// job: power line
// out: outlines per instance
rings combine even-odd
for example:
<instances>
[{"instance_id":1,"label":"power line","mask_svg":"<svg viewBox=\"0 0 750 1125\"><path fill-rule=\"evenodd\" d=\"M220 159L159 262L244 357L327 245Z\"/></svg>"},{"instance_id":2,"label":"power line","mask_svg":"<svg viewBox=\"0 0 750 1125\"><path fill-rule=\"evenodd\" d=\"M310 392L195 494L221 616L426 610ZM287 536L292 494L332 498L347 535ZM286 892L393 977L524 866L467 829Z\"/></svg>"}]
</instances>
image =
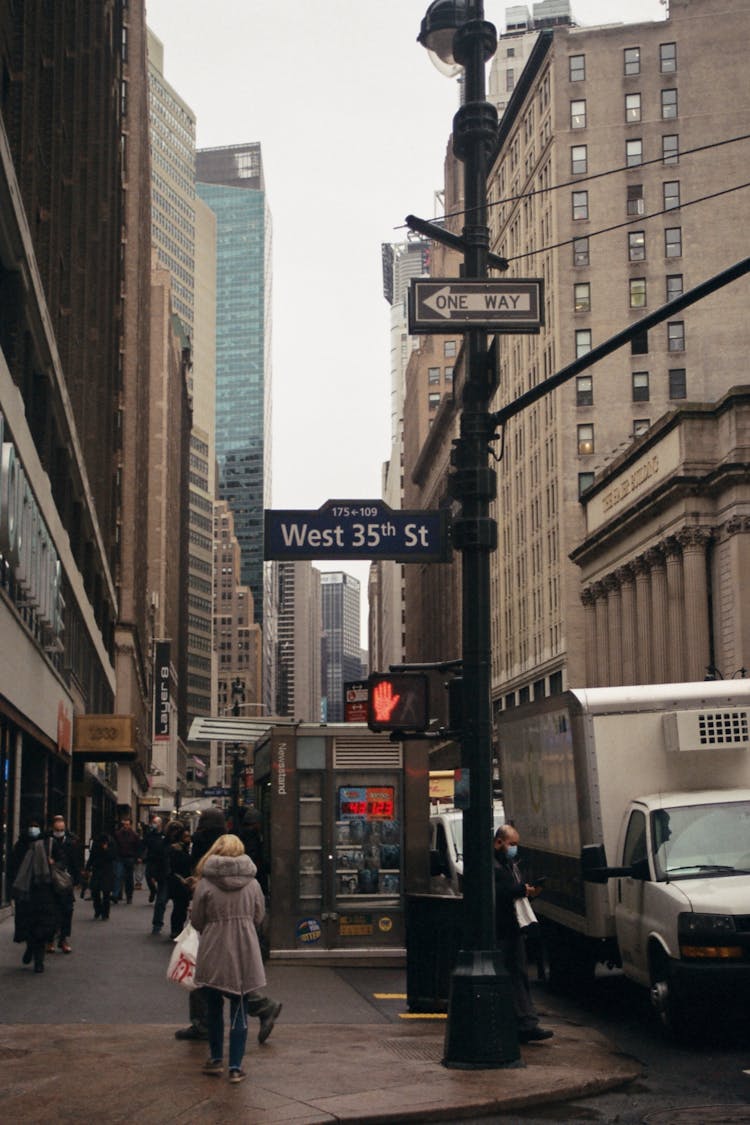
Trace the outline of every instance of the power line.
<instances>
[{"instance_id":1,"label":"power line","mask_svg":"<svg viewBox=\"0 0 750 1125\"><path fill-rule=\"evenodd\" d=\"M666 208L646 215L638 215L623 222L596 231L577 234L575 237L553 244L519 254L508 258L508 262L516 261L570 245L582 238L593 238L625 227L647 222L651 219L665 215L673 214L693 205L711 200L750 187L750 182L746 182L729 188L682 203L677 207Z\"/></svg>"}]
</instances>

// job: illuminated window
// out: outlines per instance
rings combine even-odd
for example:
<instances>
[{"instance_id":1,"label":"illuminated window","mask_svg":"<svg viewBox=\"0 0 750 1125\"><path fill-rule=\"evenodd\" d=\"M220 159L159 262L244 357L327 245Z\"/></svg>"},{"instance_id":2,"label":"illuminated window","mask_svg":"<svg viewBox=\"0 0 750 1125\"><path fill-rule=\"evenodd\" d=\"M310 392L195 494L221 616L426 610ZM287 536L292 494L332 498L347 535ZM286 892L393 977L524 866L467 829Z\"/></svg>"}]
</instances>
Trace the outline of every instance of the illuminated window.
<instances>
[{"instance_id":1,"label":"illuminated window","mask_svg":"<svg viewBox=\"0 0 750 1125\"><path fill-rule=\"evenodd\" d=\"M634 123L641 121L641 93L632 93L625 96L625 115L626 123Z\"/></svg>"},{"instance_id":2,"label":"illuminated window","mask_svg":"<svg viewBox=\"0 0 750 1125\"><path fill-rule=\"evenodd\" d=\"M628 232L628 257L631 262L646 260L645 231Z\"/></svg>"},{"instance_id":3,"label":"illuminated window","mask_svg":"<svg viewBox=\"0 0 750 1125\"><path fill-rule=\"evenodd\" d=\"M570 101L570 125L571 129L581 129L586 127L586 101L582 99Z\"/></svg>"},{"instance_id":4,"label":"illuminated window","mask_svg":"<svg viewBox=\"0 0 750 1125\"><path fill-rule=\"evenodd\" d=\"M594 453L594 428L593 424L582 424L577 426L577 442L579 455L590 455Z\"/></svg>"},{"instance_id":5,"label":"illuminated window","mask_svg":"<svg viewBox=\"0 0 750 1125\"><path fill-rule=\"evenodd\" d=\"M646 307L646 278L631 278L629 282L629 308L642 308Z\"/></svg>"},{"instance_id":6,"label":"illuminated window","mask_svg":"<svg viewBox=\"0 0 750 1125\"><path fill-rule=\"evenodd\" d=\"M570 81L581 81L585 80L585 55L580 54L569 56L569 77Z\"/></svg>"},{"instance_id":7,"label":"illuminated window","mask_svg":"<svg viewBox=\"0 0 750 1125\"><path fill-rule=\"evenodd\" d=\"M624 49L624 75L629 76L640 74L640 47L632 47Z\"/></svg>"},{"instance_id":8,"label":"illuminated window","mask_svg":"<svg viewBox=\"0 0 750 1125\"><path fill-rule=\"evenodd\" d=\"M578 283L574 285L574 310L577 312L589 311L591 308L591 302L590 283Z\"/></svg>"}]
</instances>

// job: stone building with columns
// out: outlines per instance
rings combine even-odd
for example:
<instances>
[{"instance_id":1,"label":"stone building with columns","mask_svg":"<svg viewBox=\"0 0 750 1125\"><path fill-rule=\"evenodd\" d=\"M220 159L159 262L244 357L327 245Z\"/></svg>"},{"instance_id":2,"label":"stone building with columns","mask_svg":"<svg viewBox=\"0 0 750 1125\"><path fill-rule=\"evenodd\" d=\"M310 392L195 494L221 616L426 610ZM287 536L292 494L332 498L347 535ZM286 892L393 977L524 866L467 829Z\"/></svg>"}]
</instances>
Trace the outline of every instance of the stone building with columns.
<instances>
[{"instance_id":1,"label":"stone building with columns","mask_svg":"<svg viewBox=\"0 0 750 1125\"><path fill-rule=\"evenodd\" d=\"M585 662L587 686L674 682L743 675L750 664L750 587L745 579L750 570L750 385L734 387L714 403L689 403L663 416L646 435L613 461L581 498L586 524L585 538L570 556L580 571L585 623Z\"/></svg>"}]
</instances>

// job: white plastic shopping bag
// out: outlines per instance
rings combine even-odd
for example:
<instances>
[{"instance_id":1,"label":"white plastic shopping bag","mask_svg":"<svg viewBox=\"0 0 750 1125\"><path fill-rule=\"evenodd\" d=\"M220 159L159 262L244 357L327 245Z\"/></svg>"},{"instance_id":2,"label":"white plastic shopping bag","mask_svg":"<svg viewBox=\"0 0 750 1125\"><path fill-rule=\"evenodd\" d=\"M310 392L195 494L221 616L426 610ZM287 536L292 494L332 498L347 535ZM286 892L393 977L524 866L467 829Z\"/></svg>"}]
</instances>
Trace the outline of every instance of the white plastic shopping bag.
<instances>
[{"instance_id":1,"label":"white plastic shopping bag","mask_svg":"<svg viewBox=\"0 0 750 1125\"><path fill-rule=\"evenodd\" d=\"M167 971L167 979L178 984L190 991L195 988L195 970L199 939L199 934L189 920L179 935L175 938L174 947Z\"/></svg>"}]
</instances>

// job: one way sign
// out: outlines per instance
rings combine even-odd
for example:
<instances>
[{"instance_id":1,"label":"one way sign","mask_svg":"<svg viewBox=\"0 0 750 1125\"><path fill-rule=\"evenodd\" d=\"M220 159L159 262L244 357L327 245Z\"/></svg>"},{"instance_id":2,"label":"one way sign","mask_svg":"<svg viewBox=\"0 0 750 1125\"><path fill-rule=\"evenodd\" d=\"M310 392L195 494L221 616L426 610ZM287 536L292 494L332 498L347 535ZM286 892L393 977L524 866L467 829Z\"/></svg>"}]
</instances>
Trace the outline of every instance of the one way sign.
<instances>
[{"instance_id":1,"label":"one way sign","mask_svg":"<svg viewBox=\"0 0 750 1125\"><path fill-rule=\"evenodd\" d=\"M476 329L492 333L538 333L543 323L543 279L515 279L466 281L447 278L412 279L409 295L409 330L410 334L429 333L452 333Z\"/></svg>"}]
</instances>

